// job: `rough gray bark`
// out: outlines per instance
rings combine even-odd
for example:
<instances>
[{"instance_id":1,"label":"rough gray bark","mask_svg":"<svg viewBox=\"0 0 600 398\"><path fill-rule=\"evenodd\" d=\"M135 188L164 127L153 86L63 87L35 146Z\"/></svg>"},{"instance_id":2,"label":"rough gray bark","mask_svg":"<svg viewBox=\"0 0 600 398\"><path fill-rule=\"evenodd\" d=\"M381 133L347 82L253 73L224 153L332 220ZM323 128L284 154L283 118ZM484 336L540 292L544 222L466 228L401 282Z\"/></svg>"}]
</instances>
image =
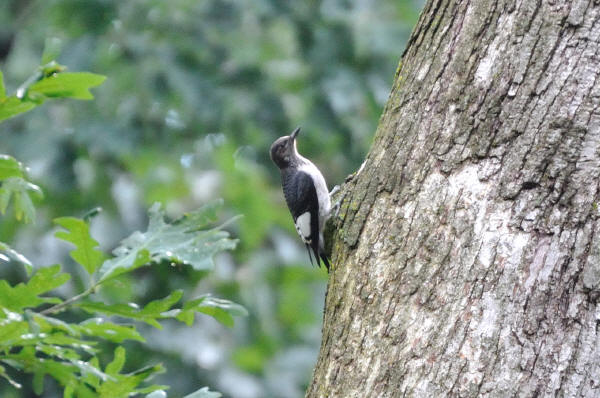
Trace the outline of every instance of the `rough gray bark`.
<instances>
[{"instance_id":1,"label":"rough gray bark","mask_svg":"<svg viewBox=\"0 0 600 398\"><path fill-rule=\"evenodd\" d=\"M333 272L328 286L321 353L306 397L438 397L447 396L536 397L600 397L600 223L599 219L600 131L600 1L590 0L429 0L409 42L364 167L342 189L343 202L333 237Z\"/></svg>"}]
</instances>

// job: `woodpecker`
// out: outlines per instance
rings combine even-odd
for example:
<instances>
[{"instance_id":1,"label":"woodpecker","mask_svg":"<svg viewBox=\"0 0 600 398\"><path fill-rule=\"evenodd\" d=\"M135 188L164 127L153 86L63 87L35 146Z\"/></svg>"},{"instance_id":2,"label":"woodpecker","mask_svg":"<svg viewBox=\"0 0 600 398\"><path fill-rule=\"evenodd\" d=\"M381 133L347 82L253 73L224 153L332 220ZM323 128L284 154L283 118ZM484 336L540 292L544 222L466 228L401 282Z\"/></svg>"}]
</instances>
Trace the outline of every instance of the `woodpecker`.
<instances>
[{"instance_id":1,"label":"woodpecker","mask_svg":"<svg viewBox=\"0 0 600 398\"><path fill-rule=\"evenodd\" d=\"M282 186L286 202L293 218L296 229L307 249L312 265L311 248L317 264L320 268L320 258L329 272L330 266L329 260L324 252L323 228L331 210L331 201L325 180L322 174L312 162L299 154L296 145L296 138L300 130L299 126L290 135L278 138L272 145L270 149L270 157L281 171Z\"/></svg>"}]
</instances>

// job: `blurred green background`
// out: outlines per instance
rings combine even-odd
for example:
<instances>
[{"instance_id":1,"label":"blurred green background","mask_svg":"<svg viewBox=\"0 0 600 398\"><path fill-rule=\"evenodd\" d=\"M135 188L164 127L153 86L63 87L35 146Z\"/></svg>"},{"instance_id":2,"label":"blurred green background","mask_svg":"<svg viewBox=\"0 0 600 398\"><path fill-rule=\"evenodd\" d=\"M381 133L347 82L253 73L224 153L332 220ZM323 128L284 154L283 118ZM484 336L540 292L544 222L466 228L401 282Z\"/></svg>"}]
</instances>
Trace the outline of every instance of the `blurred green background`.
<instances>
[{"instance_id":1,"label":"blurred green background","mask_svg":"<svg viewBox=\"0 0 600 398\"><path fill-rule=\"evenodd\" d=\"M320 166L331 189L359 167L369 147L399 59L422 5L422 0L335 0L313 1L241 0L3 0L0 4L0 66L10 93L36 69L46 42L60 50L57 60L71 71L89 71L109 76L106 82L94 90L95 101L55 101L0 125L0 153L11 154L29 167L31 180L42 187L46 198L39 202L36 223L23 226L8 217L0 218L0 240L8 242L38 265L69 264L68 246L54 238L53 217L81 216L97 205L105 210L92 221L92 234L107 252L132 231L145 228L146 209L156 201L163 202L173 217L215 198L225 198L224 220L240 213L244 216L228 228L241 241L236 251L219 256L215 273L204 275L186 268L154 267L110 286L103 292L116 300L145 302L179 288L200 293L211 292L244 305L251 314L229 330L206 316L190 328L168 323L163 331L147 329L148 344L131 344L137 354L131 367L162 361L169 371L159 381L171 385L170 396L180 396L206 385L233 398L302 397L318 354L327 274L322 270L311 268L307 253L297 237L280 189L278 169L269 160L268 150L273 140L300 125L299 151ZM0 383L0 397L32 397L26 377L22 392ZM15 278L8 269L0 277Z\"/></svg>"}]
</instances>

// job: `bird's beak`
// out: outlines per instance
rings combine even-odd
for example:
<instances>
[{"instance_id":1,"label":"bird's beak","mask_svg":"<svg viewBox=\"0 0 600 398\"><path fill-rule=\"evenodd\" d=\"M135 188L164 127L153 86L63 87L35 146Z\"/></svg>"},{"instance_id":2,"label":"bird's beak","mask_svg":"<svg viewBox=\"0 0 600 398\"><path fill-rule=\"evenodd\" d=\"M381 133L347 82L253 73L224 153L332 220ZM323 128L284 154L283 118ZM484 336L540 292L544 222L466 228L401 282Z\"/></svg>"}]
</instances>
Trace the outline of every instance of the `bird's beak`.
<instances>
[{"instance_id":1,"label":"bird's beak","mask_svg":"<svg viewBox=\"0 0 600 398\"><path fill-rule=\"evenodd\" d=\"M295 140L297 136L300 131L300 127L298 127L291 133L290 137L293 139L291 140Z\"/></svg>"}]
</instances>

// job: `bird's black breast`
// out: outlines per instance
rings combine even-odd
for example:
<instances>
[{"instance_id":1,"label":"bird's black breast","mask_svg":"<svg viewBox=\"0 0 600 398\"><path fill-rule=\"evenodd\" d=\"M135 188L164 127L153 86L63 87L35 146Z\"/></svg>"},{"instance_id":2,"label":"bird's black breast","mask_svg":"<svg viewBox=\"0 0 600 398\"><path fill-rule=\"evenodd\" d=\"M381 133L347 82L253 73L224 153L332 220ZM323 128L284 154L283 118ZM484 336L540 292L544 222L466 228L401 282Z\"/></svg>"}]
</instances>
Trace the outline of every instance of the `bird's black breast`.
<instances>
[{"instance_id":1,"label":"bird's black breast","mask_svg":"<svg viewBox=\"0 0 600 398\"><path fill-rule=\"evenodd\" d=\"M318 216L318 200L315 186L310 175L297 169L289 168L281 170L282 182L282 186L287 205L294 219L308 211L314 216Z\"/></svg>"},{"instance_id":2,"label":"bird's black breast","mask_svg":"<svg viewBox=\"0 0 600 398\"><path fill-rule=\"evenodd\" d=\"M306 172L302 171L295 167L281 168L282 186L286 202L296 225L296 228L307 248L310 256L310 250L312 249L316 262L320 267L320 261L323 261L328 270L330 265L326 255L322 253L323 242L320 238L319 223L319 201L315 184L312 176Z\"/></svg>"}]
</instances>

